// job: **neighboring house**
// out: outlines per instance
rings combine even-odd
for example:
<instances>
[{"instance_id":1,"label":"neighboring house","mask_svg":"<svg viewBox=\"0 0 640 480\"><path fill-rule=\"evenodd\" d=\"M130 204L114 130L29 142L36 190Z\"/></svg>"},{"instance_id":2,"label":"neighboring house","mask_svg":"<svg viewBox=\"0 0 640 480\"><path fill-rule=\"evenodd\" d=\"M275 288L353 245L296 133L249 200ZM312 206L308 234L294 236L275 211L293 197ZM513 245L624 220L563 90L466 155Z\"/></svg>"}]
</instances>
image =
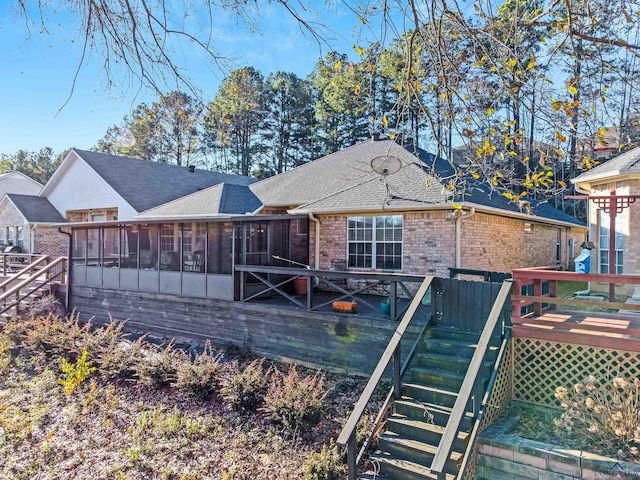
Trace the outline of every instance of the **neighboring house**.
<instances>
[{"instance_id":1,"label":"neighboring house","mask_svg":"<svg viewBox=\"0 0 640 480\"><path fill-rule=\"evenodd\" d=\"M141 212L211 186L223 183L239 185L247 185L256 181L248 177L203 170L81 150L72 150L66 157L41 192L68 221L96 221L131 218Z\"/></svg>"},{"instance_id":2,"label":"neighboring house","mask_svg":"<svg viewBox=\"0 0 640 480\"><path fill-rule=\"evenodd\" d=\"M68 237L54 229L45 232L45 225L63 222L96 222L131 218L141 212L214 185L246 186L256 181L251 178L112 155L74 149L66 157L45 186L38 189L39 193L33 195L30 202L24 198L19 201L27 210L33 205L43 205L37 222L30 222L28 212L22 211L16 216L15 206L9 202L0 203L0 222L3 217L10 217L23 222L12 226L22 239L23 247L27 252L38 252L56 255L66 255L68 251ZM40 234L36 235L34 225L38 225ZM92 242L92 248L98 248L97 242Z\"/></svg>"},{"instance_id":3,"label":"neighboring house","mask_svg":"<svg viewBox=\"0 0 640 480\"><path fill-rule=\"evenodd\" d=\"M618 210L615 220L615 272L633 274L640 272L640 244L637 240L640 235L640 146L602 164L580 175L572 180L578 191L593 197L609 197L613 191L618 196L639 196L627 200L621 199L622 207ZM608 203L607 199L595 200L589 200L588 212L589 238L596 246L592 252L591 271L595 273L609 273L610 233L610 217L603 207Z\"/></svg>"},{"instance_id":4,"label":"neighboring house","mask_svg":"<svg viewBox=\"0 0 640 480\"><path fill-rule=\"evenodd\" d=\"M581 222L545 203L528 202L512 203L498 192L489 192L478 183L470 185L466 192L456 196L445 185L455 173L449 163L419 149L414 151L388 139L374 139L351 147L251 185L251 189L263 203L262 213L306 214L316 221L316 228L311 230L311 251L317 268L328 269L340 264L352 269L384 270L412 274L448 276L448 268L453 267L507 272L514 268L548 265L567 267L575 252L575 243L583 241L586 230Z\"/></svg>"},{"instance_id":5,"label":"neighboring house","mask_svg":"<svg viewBox=\"0 0 640 480\"><path fill-rule=\"evenodd\" d=\"M46 251L49 255L66 256L68 252L68 240L60 241L60 234L57 227L52 227L51 224L57 224L66 221L47 199L43 197L10 193L5 195L0 202L0 225L14 225L16 230L15 244L21 247L24 251L32 253L40 253Z\"/></svg>"},{"instance_id":6,"label":"neighboring house","mask_svg":"<svg viewBox=\"0 0 640 480\"><path fill-rule=\"evenodd\" d=\"M0 198L9 193L15 193L29 195L37 195L43 187L43 185L24 174L17 171L13 171L5 174L0 174Z\"/></svg>"},{"instance_id":7,"label":"neighboring house","mask_svg":"<svg viewBox=\"0 0 640 480\"><path fill-rule=\"evenodd\" d=\"M37 195L44 186L38 182L18 171L14 171L0 175L0 201L7 194ZM25 242L24 238L29 238L28 234L22 230L23 226L22 223L13 223L12 218L0 216L0 244L10 244L22 247Z\"/></svg>"}]
</instances>

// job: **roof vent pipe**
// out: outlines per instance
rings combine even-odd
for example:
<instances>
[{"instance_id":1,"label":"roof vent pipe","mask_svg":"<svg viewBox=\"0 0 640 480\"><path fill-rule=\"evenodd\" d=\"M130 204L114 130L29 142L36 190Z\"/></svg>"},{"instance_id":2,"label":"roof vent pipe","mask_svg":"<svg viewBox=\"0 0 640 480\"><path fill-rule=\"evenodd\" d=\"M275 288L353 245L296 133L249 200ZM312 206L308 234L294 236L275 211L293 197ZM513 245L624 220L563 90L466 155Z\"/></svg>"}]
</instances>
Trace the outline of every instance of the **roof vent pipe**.
<instances>
[{"instance_id":1,"label":"roof vent pipe","mask_svg":"<svg viewBox=\"0 0 640 480\"><path fill-rule=\"evenodd\" d=\"M195 170L195 165L188 165L188 167L187 167L189 171L189 172L193 173Z\"/></svg>"},{"instance_id":2,"label":"roof vent pipe","mask_svg":"<svg viewBox=\"0 0 640 480\"><path fill-rule=\"evenodd\" d=\"M371 137L373 141L379 141L380 139L380 132L376 131L374 131L371 133Z\"/></svg>"}]
</instances>

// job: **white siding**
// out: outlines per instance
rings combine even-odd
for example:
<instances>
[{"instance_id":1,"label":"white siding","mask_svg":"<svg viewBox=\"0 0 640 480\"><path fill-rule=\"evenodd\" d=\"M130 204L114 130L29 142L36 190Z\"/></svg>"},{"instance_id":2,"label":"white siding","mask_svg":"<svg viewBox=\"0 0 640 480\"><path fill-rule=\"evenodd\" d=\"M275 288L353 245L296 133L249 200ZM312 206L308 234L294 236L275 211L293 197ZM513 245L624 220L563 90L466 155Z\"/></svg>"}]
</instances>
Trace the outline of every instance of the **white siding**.
<instances>
[{"instance_id":1,"label":"white siding","mask_svg":"<svg viewBox=\"0 0 640 480\"><path fill-rule=\"evenodd\" d=\"M73 159L66 158L71 161L65 173L46 195L55 208L64 216L68 210L78 210L112 208L118 208L118 219L129 219L138 213L105 181L87 164L75 154Z\"/></svg>"},{"instance_id":2,"label":"white siding","mask_svg":"<svg viewBox=\"0 0 640 480\"><path fill-rule=\"evenodd\" d=\"M28 195L38 195L43 186L34 180L18 172L12 172L7 174L0 176L0 198L1 198L8 193Z\"/></svg>"}]
</instances>

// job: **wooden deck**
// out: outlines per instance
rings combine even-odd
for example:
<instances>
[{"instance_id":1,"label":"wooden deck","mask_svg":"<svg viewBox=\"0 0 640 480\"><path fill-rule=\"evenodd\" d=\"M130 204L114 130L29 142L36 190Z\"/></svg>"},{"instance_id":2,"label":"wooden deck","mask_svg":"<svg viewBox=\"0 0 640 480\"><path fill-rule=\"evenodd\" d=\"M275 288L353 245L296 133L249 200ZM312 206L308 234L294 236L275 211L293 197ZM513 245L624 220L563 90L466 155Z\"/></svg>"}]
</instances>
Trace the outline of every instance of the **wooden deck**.
<instances>
[{"instance_id":1,"label":"wooden deck","mask_svg":"<svg viewBox=\"0 0 640 480\"><path fill-rule=\"evenodd\" d=\"M591 311L576 311L550 310L537 317L526 317L513 322L512 331L514 336L585 345L597 347L610 348L636 352L640 352L640 313L619 312L615 313Z\"/></svg>"}]
</instances>

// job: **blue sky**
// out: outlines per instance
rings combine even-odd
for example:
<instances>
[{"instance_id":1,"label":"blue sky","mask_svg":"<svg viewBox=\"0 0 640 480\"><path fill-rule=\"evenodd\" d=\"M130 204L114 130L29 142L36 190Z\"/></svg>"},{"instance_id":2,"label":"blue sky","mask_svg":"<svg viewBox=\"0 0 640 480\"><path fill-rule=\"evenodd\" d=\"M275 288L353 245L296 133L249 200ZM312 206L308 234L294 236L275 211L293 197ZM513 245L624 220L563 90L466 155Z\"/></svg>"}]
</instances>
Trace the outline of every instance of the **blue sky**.
<instances>
[{"instance_id":1,"label":"blue sky","mask_svg":"<svg viewBox=\"0 0 640 480\"><path fill-rule=\"evenodd\" d=\"M123 84L108 87L101 59L94 55L81 69L72 95L67 104L81 53L73 18L62 17L48 24L50 34L40 34L32 30L30 37L24 24L9 7L0 8L0 93L0 154L11 154L21 149L36 150L48 146L58 152L71 147L86 149L93 147L111 125L118 124L138 103L154 101L155 95L150 90L141 89L123 75L118 77ZM330 49L326 45L320 48L311 38L302 35L293 19L284 12L273 7L266 7L260 14L260 33L252 33L232 17L217 16L219 38L214 42L219 52L234 56L237 66L252 65L265 75L278 70L291 71L303 77L310 73L319 57ZM202 52L190 49L179 57L188 73L203 91L206 98L213 99L225 72L213 71L204 65ZM344 11L323 12L317 19L333 28L331 43L338 50L353 56L352 44L357 43L352 36L354 24L353 17Z\"/></svg>"}]
</instances>

